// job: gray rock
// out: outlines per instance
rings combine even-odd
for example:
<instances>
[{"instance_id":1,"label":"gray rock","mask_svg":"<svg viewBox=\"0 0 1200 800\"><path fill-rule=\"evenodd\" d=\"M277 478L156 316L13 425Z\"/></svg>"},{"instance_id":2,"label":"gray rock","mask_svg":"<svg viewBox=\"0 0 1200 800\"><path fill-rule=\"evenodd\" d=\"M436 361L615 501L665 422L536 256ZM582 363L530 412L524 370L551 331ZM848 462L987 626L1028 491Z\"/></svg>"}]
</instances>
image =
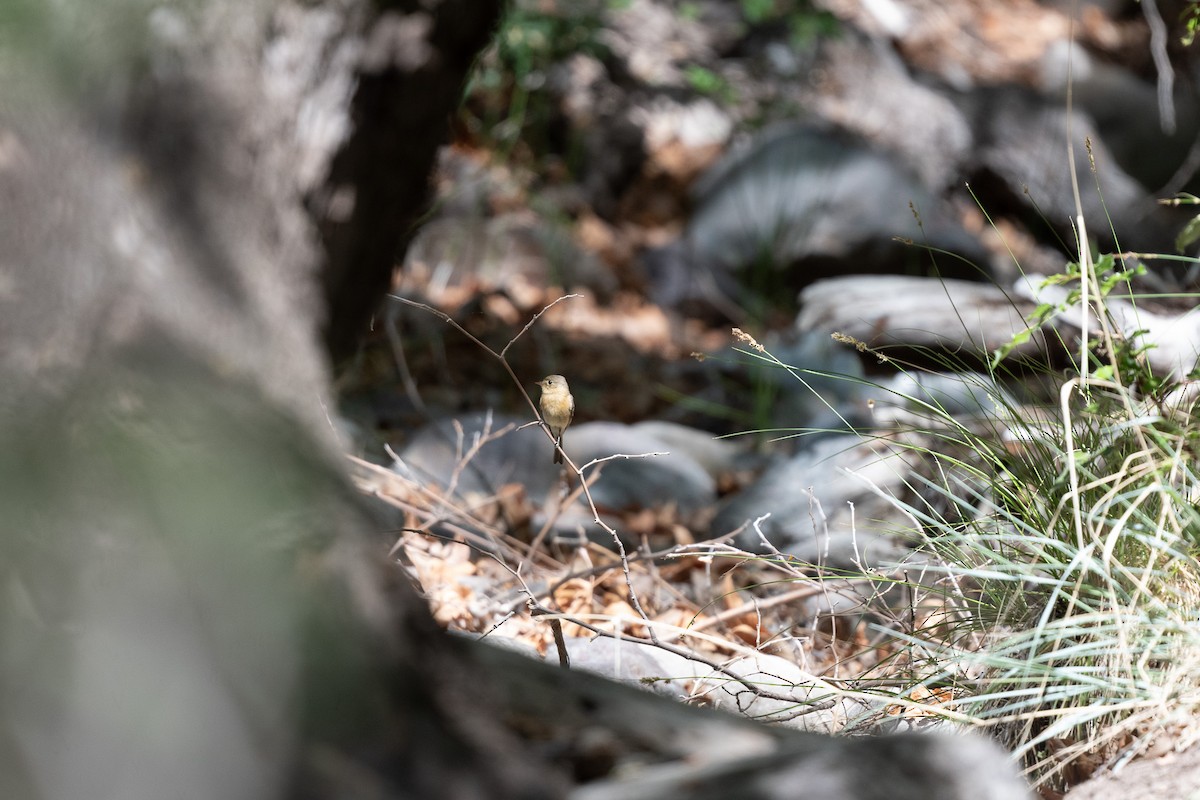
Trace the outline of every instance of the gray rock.
<instances>
[{"instance_id":1,"label":"gray rock","mask_svg":"<svg viewBox=\"0 0 1200 800\"><path fill-rule=\"evenodd\" d=\"M868 141L897 155L914 169L929 189L939 191L959 183L973 143L973 133L964 115L945 94L917 81L899 58L893 43L851 34L822 43L822 67L837 79L813 94L812 105L822 117L854 131Z\"/></svg>"},{"instance_id":2,"label":"gray rock","mask_svg":"<svg viewBox=\"0 0 1200 800\"><path fill-rule=\"evenodd\" d=\"M831 734L841 732L851 720L866 713L869 707L862 701L846 697L833 698L836 690L787 659L765 653L753 653L721 661L731 673L745 680L745 684L704 664L651 645L606 637L574 638L566 640L573 668L583 669L608 678L634 684L680 700L701 696L711 706L754 719L776 723L790 728ZM803 714L796 713L807 703L818 703L833 700L831 707ZM756 696L750 686L775 696Z\"/></svg>"},{"instance_id":3,"label":"gray rock","mask_svg":"<svg viewBox=\"0 0 1200 800\"><path fill-rule=\"evenodd\" d=\"M957 353L961 359L986 357L997 348L1010 343L1015 334L1028 328L1023 315L1033 311L1034 303L1012 299L999 287L989 284L956 280L937 280L912 276L851 276L820 281L806 288L802 294L803 308L797 320L797 328L827 333L840 332L874 347L893 345L930 348ZM1036 335L1014 352L1027 355L1044 348L1046 342Z\"/></svg>"},{"instance_id":4,"label":"gray rock","mask_svg":"<svg viewBox=\"0 0 1200 800\"><path fill-rule=\"evenodd\" d=\"M865 420L865 399L871 387L866 384L861 361L851 349L834 341L826 331L797 331L763 336L762 344L776 358L791 369L786 369L769 362L752 360L746 368L757 399L765 389L769 404L769 416L762 422L785 437L792 431L803 432L841 430L856 427Z\"/></svg>"},{"instance_id":5,"label":"gray rock","mask_svg":"<svg viewBox=\"0 0 1200 800\"><path fill-rule=\"evenodd\" d=\"M677 442L687 440L687 447L676 447L650 435L648 429L638 430L619 423L592 422L571 427L564 439L565 451L578 466L615 455L630 456L658 452L666 455L642 458L617 458L600 465L600 476L591 483L591 493L603 520L619 530L621 513L672 505L685 517L707 508L716 502L715 478L684 450L703 451L715 466L730 460L729 452L705 433L662 423L660 429ZM395 469L413 480L432 482L459 497L495 495L505 484L521 484L536 505L560 490L563 472L553 462L553 449L544 432L527 418L476 413L439 421L420 430L400 453ZM563 509L545 504L556 539L574 539L587 534L609 547L612 539L594 526L594 517L583 496ZM538 529L548 517L536 516L532 523ZM481 439L487 439L469 458L465 457Z\"/></svg>"},{"instance_id":6,"label":"gray rock","mask_svg":"<svg viewBox=\"0 0 1200 800\"><path fill-rule=\"evenodd\" d=\"M1064 800L1158 800L1162 798L1190 799L1195 797L1196 789L1200 784L1200 748L1193 748L1185 752L1131 762L1118 769L1104 772L1072 789L1067 794Z\"/></svg>"},{"instance_id":7,"label":"gray rock","mask_svg":"<svg viewBox=\"0 0 1200 800\"><path fill-rule=\"evenodd\" d=\"M573 669L580 669L613 680L637 686L679 701L685 700L688 695L680 669L686 666L688 660L658 648L650 648L635 642L598 636L592 638L570 637L565 640ZM546 658L552 661L558 657L552 651Z\"/></svg>"},{"instance_id":8,"label":"gray rock","mask_svg":"<svg viewBox=\"0 0 1200 800\"><path fill-rule=\"evenodd\" d=\"M539 426L519 427L531 421L531 417L511 417L480 412L453 419L448 418L427 426L418 432L401 452L396 469L413 479L431 481L445 489L452 486L459 496L474 493L492 495L505 484L516 483L523 485L532 497L543 496L553 488L559 476L559 468L553 464L553 446ZM469 460L463 458L481 438L489 438Z\"/></svg>"},{"instance_id":9,"label":"gray rock","mask_svg":"<svg viewBox=\"0 0 1200 800\"><path fill-rule=\"evenodd\" d=\"M1128 296L1120 296L1115 292L1106 297L1105 308L1113 326L1131 346L1144 351L1146 361L1155 373L1166 376L1171 382L1184 382L1194 368L1200 355L1200 312L1194 307L1182 313L1173 313L1165 308L1163 312L1148 310ZM1048 322L1069 340L1078 337L1080 314L1078 303L1068 304L1069 295L1066 288L1046 282L1042 275L1030 274L1015 287L1016 293L1042 303L1049 303L1061 308Z\"/></svg>"},{"instance_id":10,"label":"gray rock","mask_svg":"<svg viewBox=\"0 0 1200 800\"><path fill-rule=\"evenodd\" d=\"M573 800L658 800L680 798L691 800L724 800L732 796L746 800L792 800L799 797L826 800L1029 800L1033 797L1017 774L1004 754L995 744L977 736L930 736L907 734L876 738L830 739L822 745L810 740L770 755L727 762L705 762L684 769L649 770L626 781L594 784L572 794Z\"/></svg>"},{"instance_id":11,"label":"gray rock","mask_svg":"<svg viewBox=\"0 0 1200 800\"><path fill-rule=\"evenodd\" d=\"M1158 206L1150 193L1121 166L1092 117L1078 108L1069 116L1060 100L1048 101L1028 90L1012 87L978 89L964 99L963 106L973 123L976 139L974 168L998 180L973 182L972 186L984 208L1002 208L1015 202L1041 217L1052 229L1070 235L1076 214L1071 172L1064 154L1066 141L1073 141L1075 169L1083 212L1089 223L1089 234L1108 248L1119 242L1122 248L1151 252L1174 252L1174 235L1183 218L1178 211ZM1103 195L1094 189L1098 182Z\"/></svg>"},{"instance_id":12,"label":"gray rock","mask_svg":"<svg viewBox=\"0 0 1200 800\"><path fill-rule=\"evenodd\" d=\"M1053 102L1061 103L1070 80L1075 105L1092 117L1105 143L1122 169L1152 192L1160 193L1187 159L1189 150L1195 142L1200 116L1194 86L1187 80L1177 84L1167 108L1160 104L1157 87L1135 75L1124 66L1091 56L1084 47L1064 39L1048 47L1042 61L1041 87L1043 94ZM1178 190L1181 186L1177 183L1162 195Z\"/></svg>"},{"instance_id":13,"label":"gray rock","mask_svg":"<svg viewBox=\"0 0 1200 800\"><path fill-rule=\"evenodd\" d=\"M606 422L594 422L572 427L565 438L564 448L573 461L581 466L593 460L606 458L616 454L631 455L660 452L667 455L642 458L617 458L603 464L601 476L592 486L592 495L598 506L614 511L661 507L671 502L684 514L694 513L712 504L716 498L715 483L707 471L686 453L674 450L670 445L626 425Z\"/></svg>"},{"instance_id":14,"label":"gray rock","mask_svg":"<svg viewBox=\"0 0 1200 800\"><path fill-rule=\"evenodd\" d=\"M987 265L987 253L913 171L891 156L874 148L850 132L830 125L793 124L776 126L722 160L699 181L696 188L696 212L687 227L686 240L692 256L718 275L746 269L786 275L787 285L796 289L821 277L840 274L879 273L929 269L926 251L897 242L895 237L905 237L964 256L972 265ZM943 269L976 278L980 269L946 257L938 262ZM911 206L921 210L921 228L915 220Z\"/></svg>"},{"instance_id":15,"label":"gray rock","mask_svg":"<svg viewBox=\"0 0 1200 800\"><path fill-rule=\"evenodd\" d=\"M586 287L602 298L610 297L616 287L616 280L594 255L581 251L562 228L547 220L514 213L488 218L480 211L463 210L459 213L444 213L424 224L416 236L406 258L406 265L421 264L438 275L438 281L452 286L468 282L480 284L482 291L507 290L517 302L530 295L540 298L536 288L551 284L569 287Z\"/></svg>"},{"instance_id":16,"label":"gray rock","mask_svg":"<svg viewBox=\"0 0 1200 800\"><path fill-rule=\"evenodd\" d=\"M876 737L828 736L778 725L761 725L743 716L683 704L595 676L586 670L565 670L542 663L518 664L520 656L495 648L476 648L474 656L494 673L512 678L504 698L517 719L547 720L541 730L545 741L583 749L616 767L571 793L571 800L794 800L801 797L840 800L1031 800L1028 791L1005 753L991 741L959 731L953 737L905 734ZM599 642L580 641L567 646L588 649ZM763 682L783 683L764 671ZM626 652L629 642L617 644L617 652Z\"/></svg>"},{"instance_id":17,"label":"gray rock","mask_svg":"<svg viewBox=\"0 0 1200 800\"><path fill-rule=\"evenodd\" d=\"M698 465L714 478L735 468L739 456L744 451L733 440L717 438L712 433L676 423L655 420L633 424L630 429L636 433L664 444L675 454L683 455Z\"/></svg>"},{"instance_id":18,"label":"gray rock","mask_svg":"<svg viewBox=\"0 0 1200 800\"><path fill-rule=\"evenodd\" d=\"M895 375L882 386L887 393L876 402L877 406L892 406L903 409L914 415L929 418L933 423L948 418L993 418L1018 405L1018 400L986 374L970 372L958 373L908 372Z\"/></svg>"},{"instance_id":19,"label":"gray rock","mask_svg":"<svg viewBox=\"0 0 1200 800\"><path fill-rule=\"evenodd\" d=\"M741 526L747 526L735 541L741 548L762 553L767 548L750 522L767 514L758 527L771 546L809 562L859 570L899 561L909 550L899 532L912 523L884 496L903 491L910 455L901 447L883 440L869 440L845 434L825 437L798 455L769 467L755 484L729 499L718 512L710 529L713 536L724 535Z\"/></svg>"}]
</instances>

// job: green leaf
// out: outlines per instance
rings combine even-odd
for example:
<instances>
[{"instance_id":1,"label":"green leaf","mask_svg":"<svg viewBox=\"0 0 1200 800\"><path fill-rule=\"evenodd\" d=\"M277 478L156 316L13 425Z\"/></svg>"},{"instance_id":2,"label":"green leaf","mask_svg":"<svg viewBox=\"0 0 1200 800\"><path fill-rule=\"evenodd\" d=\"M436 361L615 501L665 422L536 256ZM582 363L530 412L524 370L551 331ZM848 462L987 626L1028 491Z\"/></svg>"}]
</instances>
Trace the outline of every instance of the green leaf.
<instances>
[{"instance_id":1,"label":"green leaf","mask_svg":"<svg viewBox=\"0 0 1200 800\"><path fill-rule=\"evenodd\" d=\"M1015 333L1009 341L994 351L991 363L991 368L995 369L1004 358L1016 348L1030 340L1035 327L1029 327L1020 332Z\"/></svg>"},{"instance_id":2,"label":"green leaf","mask_svg":"<svg viewBox=\"0 0 1200 800\"><path fill-rule=\"evenodd\" d=\"M774 0L742 0L741 5L743 17L748 22L752 24L759 24L775 14Z\"/></svg>"},{"instance_id":3,"label":"green leaf","mask_svg":"<svg viewBox=\"0 0 1200 800\"><path fill-rule=\"evenodd\" d=\"M1200 239L1200 215L1189 221L1178 235L1175 244L1178 252L1184 253L1188 247Z\"/></svg>"}]
</instances>

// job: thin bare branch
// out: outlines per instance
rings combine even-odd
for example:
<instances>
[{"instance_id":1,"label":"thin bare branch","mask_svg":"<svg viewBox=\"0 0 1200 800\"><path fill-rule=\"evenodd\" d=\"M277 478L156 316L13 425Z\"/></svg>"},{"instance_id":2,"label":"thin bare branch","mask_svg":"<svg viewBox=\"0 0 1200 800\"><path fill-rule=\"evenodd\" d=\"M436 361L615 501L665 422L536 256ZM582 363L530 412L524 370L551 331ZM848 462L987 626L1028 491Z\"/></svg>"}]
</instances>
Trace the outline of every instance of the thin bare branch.
<instances>
[{"instance_id":1,"label":"thin bare branch","mask_svg":"<svg viewBox=\"0 0 1200 800\"><path fill-rule=\"evenodd\" d=\"M540 420L541 416L538 408L526 389L526 385L522 382L503 355L493 350L486 344L468 331L446 313L428 304L415 301L390 293L387 297L414 308L420 309L432 314L449 324L494 358L499 361L509 375L535 416ZM565 295L547 306L535 316L535 320L547 309L561 300L580 295ZM555 437L544 424L542 428L551 441L555 441Z\"/></svg>"},{"instance_id":2,"label":"thin bare branch","mask_svg":"<svg viewBox=\"0 0 1200 800\"><path fill-rule=\"evenodd\" d=\"M795 717L830 709L837 701L835 697L818 701L808 701L793 696L776 693L754 684L725 665L702 656L691 650L663 642L655 636L648 638L633 636L623 632L619 634L596 626L570 615L553 612L552 610L539 607L530 612L535 616L554 617L579 626L598 635L617 640L636 644L652 646L690 661L701 664L733 681L742 685L751 695L764 698L808 707L796 712ZM645 626L648 632L653 631L655 623L651 622ZM829 686L830 693L836 693L840 691ZM824 683L820 679L814 677L815 684Z\"/></svg>"},{"instance_id":3,"label":"thin bare branch","mask_svg":"<svg viewBox=\"0 0 1200 800\"><path fill-rule=\"evenodd\" d=\"M398 331L394 315L387 314L384 323L384 328L391 347L394 361L407 397L420 412L428 418L429 413L426 405L421 395L408 365L402 339Z\"/></svg>"},{"instance_id":4,"label":"thin bare branch","mask_svg":"<svg viewBox=\"0 0 1200 800\"><path fill-rule=\"evenodd\" d=\"M635 454L614 454L594 459L582 465L579 469L583 470L593 466L600 465L606 462L616 460L628 460L671 455L669 452L654 452Z\"/></svg>"},{"instance_id":5,"label":"thin bare branch","mask_svg":"<svg viewBox=\"0 0 1200 800\"><path fill-rule=\"evenodd\" d=\"M602 520L584 472L586 468L614 458L638 458L664 454L614 455L591 462L583 467L576 465L562 449L544 421L541 426L545 434L553 441L558 452L562 454L565 466L573 470L580 481L579 485L587 499L595 524L610 535L619 555L631 605L647 624L647 629L653 641L657 636L632 580L628 555L617 531ZM559 302L579 295L566 295L547 305L499 352L493 350L463 327L446 313L429 305L389 293L388 297L405 305L431 313L456 329L494 358L500 362L537 418L542 419L539 410L506 358L507 351L547 310ZM514 571L514 575L524 583L519 574ZM504 564L505 569L513 570L508 565Z\"/></svg>"},{"instance_id":6,"label":"thin bare branch","mask_svg":"<svg viewBox=\"0 0 1200 800\"><path fill-rule=\"evenodd\" d=\"M508 351L518 339L526 333L538 320L541 316L558 303L568 299L581 297L583 295L577 294L568 294L558 298L547 305L535 314L520 332L513 337L498 354L499 358L504 359Z\"/></svg>"}]
</instances>

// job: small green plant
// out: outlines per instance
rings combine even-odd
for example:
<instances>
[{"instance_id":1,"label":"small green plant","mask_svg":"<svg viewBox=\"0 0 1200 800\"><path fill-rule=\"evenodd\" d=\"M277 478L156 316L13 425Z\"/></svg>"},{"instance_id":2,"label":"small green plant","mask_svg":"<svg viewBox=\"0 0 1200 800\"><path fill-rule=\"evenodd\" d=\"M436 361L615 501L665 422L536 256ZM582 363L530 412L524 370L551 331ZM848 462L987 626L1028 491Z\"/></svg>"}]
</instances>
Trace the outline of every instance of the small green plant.
<instances>
[{"instance_id":1,"label":"small green plant","mask_svg":"<svg viewBox=\"0 0 1200 800\"><path fill-rule=\"evenodd\" d=\"M466 128L493 146L506 159L523 140L534 153L544 153L551 148L551 126L556 114L553 99L542 90L552 66L574 53L604 58L608 51L599 38L606 10L621 5L621 0L559 0L549 3L535 3L528 0L516 0L506 15L492 47L482 58L468 84L460 117Z\"/></svg>"},{"instance_id":2,"label":"small green plant","mask_svg":"<svg viewBox=\"0 0 1200 800\"><path fill-rule=\"evenodd\" d=\"M1184 22L1185 32L1180 41L1186 46L1191 46L1194 42L1198 31L1200 31L1200 3L1192 1L1182 10L1180 19Z\"/></svg>"},{"instance_id":3,"label":"small green plant","mask_svg":"<svg viewBox=\"0 0 1200 800\"><path fill-rule=\"evenodd\" d=\"M1196 215L1186 224L1178 235L1175 243L1178 253L1185 253L1187 249L1200 240L1200 215ZM1173 206L1186 205L1200 205L1200 197L1182 192L1177 198L1166 203Z\"/></svg>"},{"instance_id":4,"label":"small green plant","mask_svg":"<svg viewBox=\"0 0 1200 800\"><path fill-rule=\"evenodd\" d=\"M1030 329L1088 298L1095 326L1072 373L1060 375L1057 403L1037 422L1022 408L1007 409L1004 430L944 425L947 434L927 454L940 465L922 488L956 513L948 515L929 506L910 505L908 510L924 523L930 551L942 563L945 579L936 589L952 587L980 646L969 649L913 634L931 656L921 686L954 685L961 694L955 708L996 731L1023 759L1035 782L1063 788L1066 764L1083 755L1111 758L1120 746L1149 742L1164 714L1185 716L1196 711L1198 683L1191 676L1200 653L1200 633L1192 623L1200 612L1200 510L1200 472L1192 409L1172 407L1168 399L1179 386L1150 368L1139 330L1121 332L1108 311L1108 303L1129 298L1129 283L1142 269L1105 255L1073 265L1047 282L1071 287L1061 302L1038 308ZM1011 348L1003 348L991 362L995 371ZM964 662L975 675L965 681Z\"/></svg>"},{"instance_id":5,"label":"small green plant","mask_svg":"<svg viewBox=\"0 0 1200 800\"><path fill-rule=\"evenodd\" d=\"M775 0L741 0L740 6L743 18L748 22L752 24L759 24L773 17L778 13Z\"/></svg>"},{"instance_id":6,"label":"small green plant","mask_svg":"<svg viewBox=\"0 0 1200 800\"><path fill-rule=\"evenodd\" d=\"M782 23L786 25L789 32L792 45L801 48L808 46L817 38L836 34L839 25L836 17L827 11L815 8L811 0L741 0L740 4L741 16L747 25L754 26Z\"/></svg>"},{"instance_id":7,"label":"small green plant","mask_svg":"<svg viewBox=\"0 0 1200 800\"><path fill-rule=\"evenodd\" d=\"M1078 758L1105 759L1146 746L1169 724L1187 726L1200 710L1200 555L1200 430L1186 384L1152 370L1145 333L1113 313L1114 306L1137 307L1133 285L1143 265L1087 252L1045 283L1062 297L1036 309L1025 337L1044 327L1057 314L1091 312L1074 366L1040 376L1053 390L1040 409L1018 403L994 388L1014 377L1005 373L1015 342L996 352L979 386L995 406L968 423L928 396L897 396L913 412L896 430L870 432L871 437L915 433L907 445L923 466L908 477L910 492L894 501L919 527L923 539L920 578L908 579L911 594L942 605L937 615L894 620L885 633L903 646L857 683L861 690L883 683L904 698L935 697L922 712L989 730L1020 757L1034 783L1059 790L1069 786L1068 766ZM750 340L745 351L805 379ZM921 370L884 355L892 366L917 376ZM950 371L964 367L945 358Z\"/></svg>"},{"instance_id":8,"label":"small green plant","mask_svg":"<svg viewBox=\"0 0 1200 800\"><path fill-rule=\"evenodd\" d=\"M685 69L685 76L692 89L725 104L730 104L736 99L732 86L719 74L705 67L692 64Z\"/></svg>"}]
</instances>

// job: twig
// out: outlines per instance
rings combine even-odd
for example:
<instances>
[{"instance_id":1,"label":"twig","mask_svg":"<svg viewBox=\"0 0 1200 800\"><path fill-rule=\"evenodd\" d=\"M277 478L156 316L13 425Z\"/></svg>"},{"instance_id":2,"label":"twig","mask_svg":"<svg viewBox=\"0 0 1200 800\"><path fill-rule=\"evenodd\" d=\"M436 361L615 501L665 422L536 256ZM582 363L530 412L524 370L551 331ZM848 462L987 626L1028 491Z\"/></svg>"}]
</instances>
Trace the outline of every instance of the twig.
<instances>
[{"instance_id":1,"label":"twig","mask_svg":"<svg viewBox=\"0 0 1200 800\"><path fill-rule=\"evenodd\" d=\"M560 664L564 668L570 669L570 657L566 645L561 623L562 619L553 612L538 604L531 598L528 602L531 617L547 617L550 625Z\"/></svg>"},{"instance_id":2,"label":"twig","mask_svg":"<svg viewBox=\"0 0 1200 800\"><path fill-rule=\"evenodd\" d=\"M664 550L649 552L638 552L628 557L629 562L634 563L665 558L679 558L688 556L703 558L705 554L698 554L685 551L684 548L698 547L700 545L675 545ZM571 572L561 578L547 589L543 596L552 596L561 587L572 580L596 576L615 569L619 566L618 562L602 564ZM726 535L726 537L736 535L741 529ZM735 549L732 553L742 553Z\"/></svg>"},{"instance_id":3,"label":"twig","mask_svg":"<svg viewBox=\"0 0 1200 800\"><path fill-rule=\"evenodd\" d=\"M1163 133L1171 136L1175 133L1177 124L1173 90L1174 80L1174 73L1167 50L1167 28L1154 0L1141 0L1142 9L1150 34L1150 50L1157 73L1157 96L1159 108L1160 126Z\"/></svg>"},{"instance_id":4,"label":"twig","mask_svg":"<svg viewBox=\"0 0 1200 800\"><path fill-rule=\"evenodd\" d=\"M498 629L515 615L515 611L508 611L502 618L497 621L485 632L478 637L477 640L483 640Z\"/></svg>"},{"instance_id":5,"label":"twig","mask_svg":"<svg viewBox=\"0 0 1200 800\"><path fill-rule=\"evenodd\" d=\"M539 552L542 544L561 514L563 509L568 507L575 502L583 491L583 482L593 483L600 477L600 470L595 470L588 478L582 481L557 503L553 514L548 517L530 544L529 551L530 555ZM517 570L523 572L527 562L524 558L518 565Z\"/></svg>"},{"instance_id":6,"label":"twig","mask_svg":"<svg viewBox=\"0 0 1200 800\"><path fill-rule=\"evenodd\" d=\"M542 558L551 566L558 563L545 554L530 550L528 546L474 516L474 511L498 501L496 496L487 497L473 504L461 507L453 504L445 497L405 478L386 468L351 455L345 456L354 466L383 480L400 482L437 509L419 506L385 491L378 490L370 479L354 475L354 481L360 490L397 509L425 519L422 526L394 529L444 540L452 539L429 529L438 525L446 525L452 528L465 544L478 552L493 555L500 544L519 553L521 558ZM480 534L454 524L454 519L461 519L485 532ZM403 544L403 539L397 541L389 553L390 558Z\"/></svg>"},{"instance_id":7,"label":"twig","mask_svg":"<svg viewBox=\"0 0 1200 800\"><path fill-rule=\"evenodd\" d=\"M699 655L692 651L663 642L655 638L646 638L608 631L588 623L571 615L559 614L548 609L541 609L535 614L548 617L556 616L563 621L569 622L601 636L627 642L655 647L690 661L701 664L743 686L752 694L762 698L803 705L808 707L795 715L802 716L831 708L836 702L836 698L818 701L806 701L793 696L779 694L765 689L750 682L746 677L739 675L728 667ZM819 684L824 682L814 677L814 682ZM648 632L652 630L653 621L647 628ZM830 687L831 692L839 691Z\"/></svg>"},{"instance_id":8,"label":"twig","mask_svg":"<svg viewBox=\"0 0 1200 800\"><path fill-rule=\"evenodd\" d=\"M582 297L578 294L569 294L560 297L550 303L536 313L518 334L511 339L499 353L498 356L503 361L510 347L533 326L543 314L558 303L568 299Z\"/></svg>"},{"instance_id":9,"label":"twig","mask_svg":"<svg viewBox=\"0 0 1200 800\"><path fill-rule=\"evenodd\" d=\"M650 453L630 454L614 454L594 459L579 467L579 469L586 469L590 467L600 465L606 462L618 459L627 460L671 455L669 452L648 452Z\"/></svg>"},{"instance_id":10,"label":"twig","mask_svg":"<svg viewBox=\"0 0 1200 800\"><path fill-rule=\"evenodd\" d=\"M501 363L519 389L530 408L540 420L540 415L536 406L525 387L503 355L514 342L524 333L525 328L507 344L502 352L498 353L468 331L448 314L428 304L415 301L390 293L387 297L403 304L423 310L436 316L453 327ZM549 308L565 299L581 297L577 294L568 294L557 299L549 304L534 316L534 320L538 319ZM549 430L545 429L548 436L554 439Z\"/></svg>"},{"instance_id":11,"label":"twig","mask_svg":"<svg viewBox=\"0 0 1200 800\"><path fill-rule=\"evenodd\" d=\"M796 600L805 599L820 594L825 590L816 586L808 586L766 598L755 598L755 611L760 614L764 610ZM743 607L734 607L705 618L687 628L691 631L701 631L734 619L747 613L747 609ZM683 634L677 634L672 638L678 638Z\"/></svg>"},{"instance_id":12,"label":"twig","mask_svg":"<svg viewBox=\"0 0 1200 800\"><path fill-rule=\"evenodd\" d=\"M557 299L546 306L498 353L464 328L446 313L427 304L407 299L390 293L388 297L408 306L424 310L436 316L452 326L500 362L537 418L542 419L539 410L505 357L507 351L533 323L552 306L563 300L581 295L566 295ZM649 623L650 619L643 608L629 573L627 554L617 532L602 520L588 484L584 477L582 468L574 463L557 442L544 420L541 426L545 434L553 441L558 452L562 455L565 462L580 479L580 483L593 515L594 523L609 534L613 539L621 558L632 607ZM614 457L645 457L653 454ZM606 459L598 459L595 464Z\"/></svg>"},{"instance_id":13,"label":"twig","mask_svg":"<svg viewBox=\"0 0 1200 800\"><path fill-rule=\"evenodd\" d=\"M391 346L394 360L407 396L414 406L426 417L430 416L428 410L420 393L407 362L402 339L397 328L394 315L386 314L384 324L385 332Z\"/></svg>"},{"instance_id":14,"label":"twig","mask_svg":"<svg viewBox=\"0 0 1200 800\"><path fill-rule=\"evenodd\" d=\"M485 413L482 429L474 433L472 444L464 454L461 449L464 436L461 424L458 420L453 420L456 432L456 442L458 450L456 454L456 465L447 484L446 492L449 496L454 494L463 471L474 458L485 444L503 437L515 429L515 425L511 423L494 432L490 431L492 424L492 412L489 408ZM492 488L492 482L488 479L487 485Z\"/></svg>"},{"instance_id":15,"label":"twig","mask_svg":"<svg viewBox=\"0 0 1200 800\"><path fill-rule=\"evenodd\" d=\"M593 460L582 466L578 465L555 443L567 466L579 477L579 488L586 497L595 524L611 536L618 554L631 606L645 623L649 640L635 638L631 640L656 646L680 656L706 665L740 683L757 696L788 702L798 702L793 698L774 694L751 685L744 679L720 665L681 648L658 641L655 623L646 611L634 586L629 566L630 558L616 530L602 520L591 490L590 482L585 476L584 471L590 467L597 467L610 460L656 457L667 453L617 454ZM537 418L541 421L539 410L505 357L509 349L548 309L562 301L580 295L566 295L543 307L500 352L494 351L446 313L429 305L395 295L388 296L405 305L431 313L453 327L501 363ZM566 619L601 635L611 635L574 618L558 615L536 604L533 594L517 570L497 559L501 566L513 574L533 604L531 613L558 619ZM556 440L543 420L541 427L552 442ZM829 707L831 703L811 705L811 711ZM560 645L560 661L565 655L565 643ZM561 632L555 631L557 645Z\"/></svg>"}]
</instances>

